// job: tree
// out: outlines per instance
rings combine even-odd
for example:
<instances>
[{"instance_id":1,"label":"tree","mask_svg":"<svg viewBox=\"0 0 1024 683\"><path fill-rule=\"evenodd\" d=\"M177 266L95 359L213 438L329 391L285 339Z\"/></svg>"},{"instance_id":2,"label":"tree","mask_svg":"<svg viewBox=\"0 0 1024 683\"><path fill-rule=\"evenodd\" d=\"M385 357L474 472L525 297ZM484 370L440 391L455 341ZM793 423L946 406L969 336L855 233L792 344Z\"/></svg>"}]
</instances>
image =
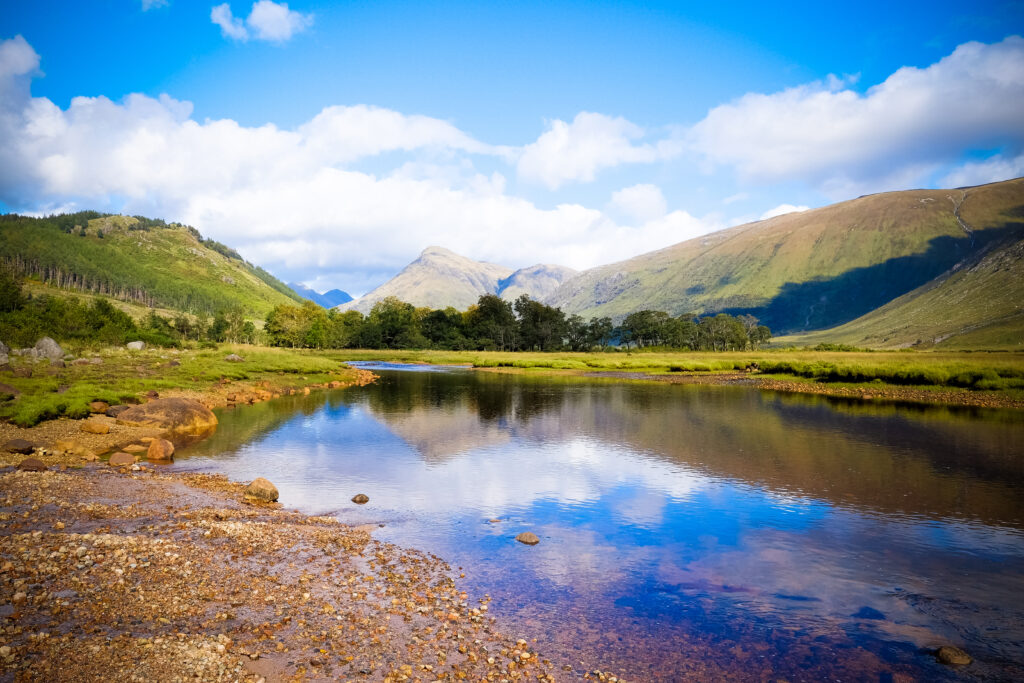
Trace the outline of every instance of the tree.
<instances>
[{"instance_id":1,"label":"tree","mask_svg":"<svg viewBox=\"0 0 1024 683\"><path fill-rule=\"evenodd\" d=\"M537 349L543 351L552 350L561 346L567 331L564 313L559 309L532 300L528 295L524 294L515 300L514 308L518 317L519 339L522 348L529 350Z\"/></svg>"},{"instance_id":2,"label":"tree","mask_svg":"<svg viewBox=\"0 0 1024 683\"><path fill-rule=\"evenodd\" d=\"M466 313L466 328L471 338L476 340L476 346L486 349L513 350L518 346L518 325L513 310L512 304L493 294L480 295L476 305L471 307Z\"/></svg>"},{"instance_id":3,"label":"tree","mask_svg":"<svg viewBox=\"0 0 1024 683\"><path fill-rule=\"evenodd\" d=\"M415 345L416 338L421 336L416 326L415 308L410 304L403 302L392 296L377 302L372 308L367 320L368 324L376 328L375 334L382 348L407 348Z\"/></svg>"},{"instance_id":4,"label":"tree","mask_svg":"<svg viewBox=\"0 0 1024 683\"><path fill-rule=\"evenodd\" d=\"M12 272L5 267L0 267L0 312L9 312L18 310L24 305L25 299L22 293L22 285Z\"/></svg>"},{"instance_id":5,"label":"tree","mask_svg":"<svg viewBox=\"0 0 1024 683\"><path fill-rule=\"evenodd\" d=\"M598 345L603 349L609 345L614 331L614 326L610 317L602 317L600 318L592 318L589 323L588 328L589 338L592 345L594 344Z\"/></svg>"},{"instance_id":6,"label":"tree","mask_svg":"<svg viewBox=\"0 0 1024 683\"><path fill-rule=\"evenodd\" d=\"M766 326L762 325L758 325L754 330L750 332L749 338L751 346L755 349L758 349L763 344L768 342L772 336L770 329Z\"/></svg>"}]
</instances>

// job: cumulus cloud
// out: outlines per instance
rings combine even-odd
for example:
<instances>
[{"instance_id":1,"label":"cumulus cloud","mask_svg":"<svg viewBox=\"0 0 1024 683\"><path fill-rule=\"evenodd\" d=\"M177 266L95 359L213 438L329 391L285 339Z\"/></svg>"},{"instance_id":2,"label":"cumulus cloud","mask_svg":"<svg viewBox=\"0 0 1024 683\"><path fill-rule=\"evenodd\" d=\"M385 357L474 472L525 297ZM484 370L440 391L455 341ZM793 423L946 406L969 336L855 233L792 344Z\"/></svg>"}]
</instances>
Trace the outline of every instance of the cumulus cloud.
<instances>
[{"instance_id":1,"label":"cumulus cloud","mask_svg":"<svg viewBox=\"0 0 1024 683\"><path fill-rule=\"evenodd\" d=\"M1015 155L1024 145L1024 38L1012 36L997 44L965 43L938 62L925 68L903 67L862 95L848 87L848 81L834 78L770 94L748 94L731 103L716 107L686 135L689 147L711 164L734 167L742 178L752 181L806 180L833 196L867 189L894 189L920 180L927 173L958 158L966 150L1009 146Z\"/></svg>"},{"instance_id":2,"label":"cumulus cloud","mask_svg":"<svg viewBox=\"0 0 1024 683\"><path fill-rule=\"evenodd\" d=\"M1002 155L997 155L983 161L966 163L946 175L941 182L944 187L960 187L984 184L1024 176L1024 153L1008 159Z\"/></svg>"},{"instance_id":3,"label":"cumulus cloud","mask_svg":"<svg viewBox=\"0 0 1024 683\"><path fill-rule=\"evenodd\" d=\"M681 212L664 215L664 199L655 187L628 188L618 198L633 211L629 225L621 225L601 211L570 202L545 209L507 192L503 173L479 171L473 160L515 164L516 150L484 144L447 121L368 106L327 107L310 120L289 130L270 125L247 127L229 119L195 121L191 104L165 95L156 98L135 94L116 102L104 97L75 97L65 110L46 98L31 97L27 88L3 104L10 113L0 118L0 200L15 210L44 211L59 208L95 208L157 216L190 223L214 238L238 248L248 258L293 279L314 280L360 293L380 284L430 244L443 244L471 257L520 267L546 261L582 269L664 246L712 224ZM0 89L36 70L40 59L23 39L0 42ZM387 153L397 154L372 164L375 174L360 167L367 159Z\"/></svg>"},{"instance_id":4,"label":"cumulus cloud","mask_svg":"<svg viewBox=\"0 0 1024 683\"><path fill-rule=\"evenodd\" d=\"M630 218L644 222L662 217L667 212L667 202L660 188L651 184L639 184L614 192L612 196L612 206Z\"/></svg>"},{"instance_id":5,"label":"cumulus cloud","mask_svg":"<svg viewBox=\"0 0 1024 683\"><path fill-rule=\"evenodd\" d=\"M548 130L535 141L524 148L519 159L517 170L520 177L532 182L540 183L553 190L570 181L592 181L599 170L627 163L648 163L677 154L678 149L666 140L655 144L638 142L645 136L645 130L623 118L588 112L580 112L570 124L560 120L551 121Z\"/></svg>"},{"instance_id":6,"label":"cumulus cloud","mask_svg":"<svg viewBox=\"0 0 1024 683\"><path fill-rule=\"evenodd\" d=\"M790 204L781 204L763 213L759 218L759 220L763 220L791 213L807 211L811 208L803 205L797 206Z\"/></svg>"},{"instance_id":7,"label":"cumulus cloud","mask_svg":"<svg viewBox=\"0 0 1024 683\"><path fill-rule=\"evenodd\" d=\"M291 39L293 35L302 31L312 25L313 20L312 15L290 10L287 3L276 3L271 0L259 0L253 3L249 16L244 20L235 17L228 3L214 6L211 11L211 21L220 27L223 35L234 40L245 41L251 37L255 39L273 42L285 42Z\"/></svg>"}]
</instances>

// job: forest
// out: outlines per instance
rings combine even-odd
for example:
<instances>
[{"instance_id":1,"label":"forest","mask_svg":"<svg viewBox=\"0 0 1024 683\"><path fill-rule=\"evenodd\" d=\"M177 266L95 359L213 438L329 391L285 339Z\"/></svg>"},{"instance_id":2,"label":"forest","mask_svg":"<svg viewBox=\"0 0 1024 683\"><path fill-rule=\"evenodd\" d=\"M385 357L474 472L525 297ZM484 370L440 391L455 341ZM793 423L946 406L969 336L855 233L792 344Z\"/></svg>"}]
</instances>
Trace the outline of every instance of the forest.
<instances>
[{"instance_id":1,"label":"forest","mask_svg":"<svg viewBox=\"0 0 1024 683\"><path fill-rule=\"evenodd\" d=\"M662 311L643 310L627 315L619 326L608 317L585 319L523 296L511 302L486 293L469 310L416 308L391 296L375 304L368 315L355 311L326 310L310 302L301 306L279 305L270 311L264 330L270 345L297 348L439 349L454 350L540 351L585 351L620 346L628 348L664 348L719 351L757 349L771 338L771 331L749 315L733 316L723 313L702 318L689 314L673 317Z\"/></svg>"}]
</instances>

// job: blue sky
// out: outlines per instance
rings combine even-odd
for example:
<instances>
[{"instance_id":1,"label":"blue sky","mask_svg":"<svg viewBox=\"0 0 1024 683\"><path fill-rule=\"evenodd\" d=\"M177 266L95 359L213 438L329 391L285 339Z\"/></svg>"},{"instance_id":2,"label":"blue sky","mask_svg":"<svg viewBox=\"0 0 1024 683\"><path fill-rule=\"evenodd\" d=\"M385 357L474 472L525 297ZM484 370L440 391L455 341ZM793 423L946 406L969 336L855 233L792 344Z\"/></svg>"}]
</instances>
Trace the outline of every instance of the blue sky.
<instances>
[{"instance_id":1,"label":"blue sky","mask_svg":"<svg viewBox=\"0 0 1024 683\"><path fill-rule=\"evenodd\" d=\"M190 223L285 279L361 293L384 281L430 244L515 267L546 261L584 269L779 211L818 206L876 191L988 182L1024 173L1024 3L733 3L723 10L710 3L440 3L210 2L111 0L96 3L4 2L0 10L0 209L35 212L86 208L147 214Z\"/></svg>"}]
</instances>

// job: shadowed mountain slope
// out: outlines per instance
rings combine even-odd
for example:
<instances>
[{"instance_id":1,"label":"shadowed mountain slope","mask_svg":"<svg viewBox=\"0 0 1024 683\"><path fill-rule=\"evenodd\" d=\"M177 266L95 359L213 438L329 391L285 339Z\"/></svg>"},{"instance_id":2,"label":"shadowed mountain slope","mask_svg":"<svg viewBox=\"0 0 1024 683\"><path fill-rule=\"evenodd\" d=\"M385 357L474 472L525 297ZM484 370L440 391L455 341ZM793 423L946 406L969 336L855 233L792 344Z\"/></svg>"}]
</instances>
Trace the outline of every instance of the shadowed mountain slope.
<instances>
[{"instance_id":1,"label":"shadowed mountain slope","mask_svg":"<svg viewBox=\"0 0 1024 683\"><path fill-rule=\"evenodd\" d=\"M614 264L588 270L562 285L546 302L583 316L608 315L617 318L640 309L664 310L676 315L686 313L752 313L777 332L819 330L847 323L938 278L951 269L996 247L1020 239L1024 200L1024 180L1020 179L955 190L916 190L873 195L806 212L789 214L731 228Z\"/></svg>"}]
</instances>

